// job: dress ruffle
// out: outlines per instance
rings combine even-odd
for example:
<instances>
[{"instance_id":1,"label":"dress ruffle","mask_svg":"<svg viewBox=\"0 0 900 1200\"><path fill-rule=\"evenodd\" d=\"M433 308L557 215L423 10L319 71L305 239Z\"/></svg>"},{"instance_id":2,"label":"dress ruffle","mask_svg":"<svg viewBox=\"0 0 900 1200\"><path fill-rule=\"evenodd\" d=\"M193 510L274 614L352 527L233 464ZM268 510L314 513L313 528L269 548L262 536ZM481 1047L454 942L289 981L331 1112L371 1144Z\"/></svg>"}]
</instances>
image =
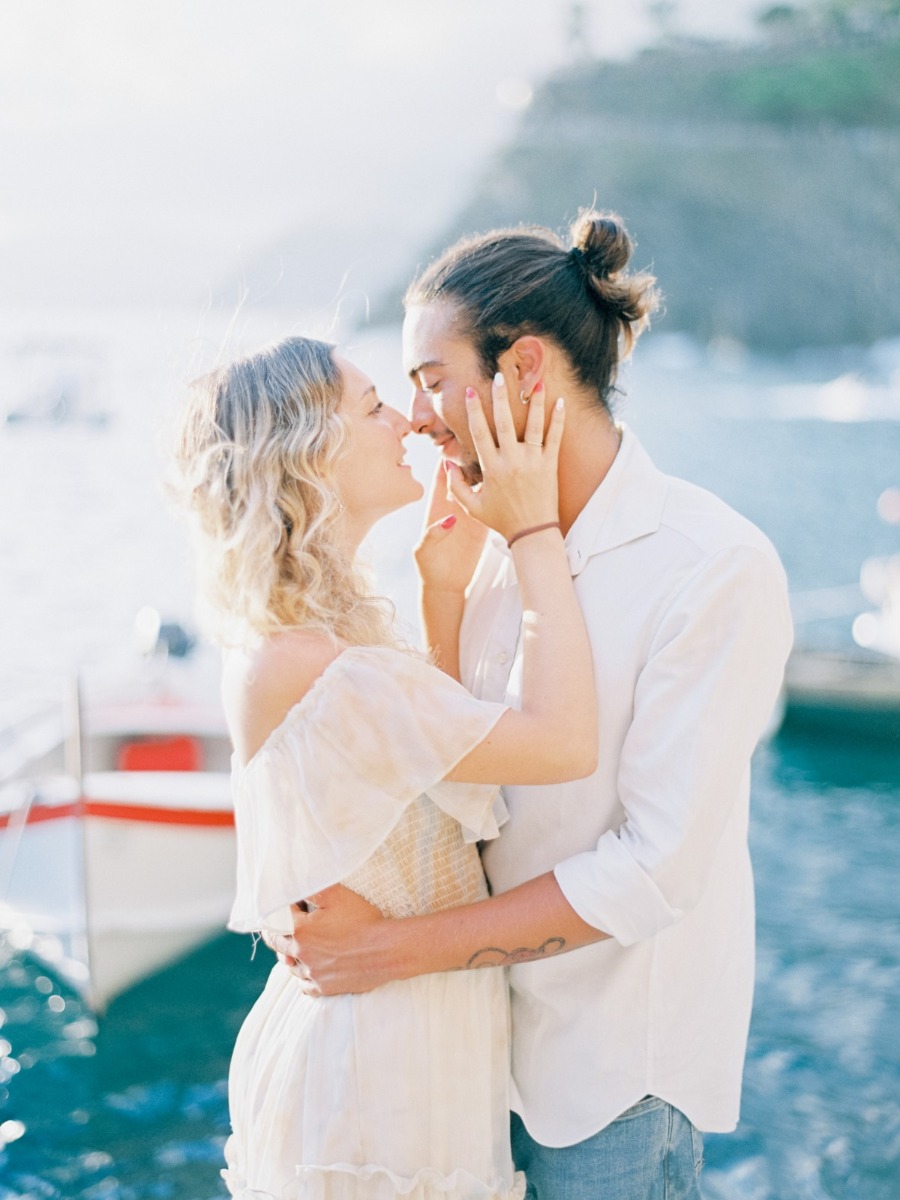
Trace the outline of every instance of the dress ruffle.
<instances>
[{"instance_id":1,"label":"dress ruffle","mask_svg":"<svg viewBox=\"0 0 900 1200\"><path fill-rule=\"evenodd\" d=\"M423 1168L411 1177L401 1176L385 1168L374 1165L356 1166L345 1164L335 1164L327 1167L297 1166L295 1177L276 1194L251 1188L235 1169L227 1168L221 1174L234 1200L395 1200L398 1196L410 1200L445 1200L450 1195L456 1200L523 1200L526 1188L525 1176L520 1171L514 1174L511 1186L501 1177L486 1182L461 1169L446 1174L434 1168Z\"/></svg>"},{"instance_id":2,"label":"dress ruffle","mask_svg":"<svg viewBox=\"0 0 900 1200\"><path fill-rule=\"evenodd\" d=\"M507 708L476 700L456 681L422 658L387 647L352 647L341 652L246 765L233 763L233 786L238 855L237 892L228 927L242 933L268 928L292 932L290 905L346 878L363 865L391 834L409 805L424 793L462 828L467 842L494 838L507 814L495 784L448 782L445 775L488 735Z\"/></svg>"}]
</instances>

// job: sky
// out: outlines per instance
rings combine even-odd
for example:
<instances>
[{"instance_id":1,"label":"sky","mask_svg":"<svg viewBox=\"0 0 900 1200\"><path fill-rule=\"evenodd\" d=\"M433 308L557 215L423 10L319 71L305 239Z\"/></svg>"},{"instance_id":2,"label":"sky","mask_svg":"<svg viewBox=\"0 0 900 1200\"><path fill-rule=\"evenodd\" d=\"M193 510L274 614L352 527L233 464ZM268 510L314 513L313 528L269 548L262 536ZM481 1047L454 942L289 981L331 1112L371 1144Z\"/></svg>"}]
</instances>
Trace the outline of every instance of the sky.
<instances>
[{"instance_id":1,"label":"sky","mask_svg":"<svg viewBox=\"0 0 900 1200\"><path fill-rule=\"evenodd\" d=\"M488 156L513 126L536 81L572 57L568 0L116 0L0 0L0 307L190 303L247 267L259 254L292 230L305 229L327 241L425 240L459 206ZM583 0L585 39L589 53L623 58L657 36L660 6L639 0ZM671 27L686 33L725 38L746 36L765 0L678 0L669 6Z\"/></svg>"}]
</instances>

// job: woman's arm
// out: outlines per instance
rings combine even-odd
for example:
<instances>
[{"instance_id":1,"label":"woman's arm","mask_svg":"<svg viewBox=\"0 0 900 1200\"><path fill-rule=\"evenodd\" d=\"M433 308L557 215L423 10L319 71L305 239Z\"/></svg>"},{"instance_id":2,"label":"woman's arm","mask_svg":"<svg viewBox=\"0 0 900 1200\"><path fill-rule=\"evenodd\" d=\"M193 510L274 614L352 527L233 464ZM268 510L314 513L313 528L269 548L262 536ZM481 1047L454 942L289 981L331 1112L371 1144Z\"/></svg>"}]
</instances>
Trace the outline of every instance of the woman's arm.
<instances>
[{"instance_id":1,"label":"woman's arm","mask_svg":"<svg viewBox=\"0 0 900 1200\"><path fill-rule=\"evenodd\" d=\"M522 443L518 442L502 375L498 374L493 387L493 410L497 442L491 434L478 398L470 389L467 395L469 425L485 478L477 492L466 485L457 467L450 468L450 490L467 512L505 537L511 546L522 601L523 679L521 710L510 710L502 716L486 739L461 760L447 778L456 781L536 784L563 781L590 775L597 767L598 720L590 644L574 588L558 519L557 463L564 418L562 401L557 401L545 430L543 389L534 389ZM458 610L447 601L442 616L448 626Z\"/></svg>"},{"instance_id":2,"label":"woman's arm","mask_svg":"<svg viewBox=\"0 0 900 1200\"><path fill-rule=\"evenodd\" d=\"M420 583L420 611L426 644L434 662L453 678L460 679L459 660L459 633L467 590L484 547L488 527L467 514L450 491L446 464L441 460L434 476L422 538L414 552Z\"/></svg>"},{"instance_id":3,"label":"woman's arm","mask_svg":"<svg viewBox=\"0 0 900 1200\"><path fill-rule=\"evenodd\" d=\"M454 679L461 680L459 653L459 635L465 603L465 591L441 590L423 586L420 591L420 614L427 647L434 663Z\"/></svg>"},{"instance_id":4,"label":"woman's arm","mask_svg":"<svg viewBox=\"0 0 900 1200\"><path fill-rule=\"evenodd\" d=\"M533 534L512 547L522 600L523 678L521 710L510 709L498 722L488 737L468 754L447 777L452 780L473 782L502 780L505 784L533 784L568 781L592 774L597 767L598 719L591 653L580 608L577 603L561 534L555 529Z\"/></svg>"}]
</instances>

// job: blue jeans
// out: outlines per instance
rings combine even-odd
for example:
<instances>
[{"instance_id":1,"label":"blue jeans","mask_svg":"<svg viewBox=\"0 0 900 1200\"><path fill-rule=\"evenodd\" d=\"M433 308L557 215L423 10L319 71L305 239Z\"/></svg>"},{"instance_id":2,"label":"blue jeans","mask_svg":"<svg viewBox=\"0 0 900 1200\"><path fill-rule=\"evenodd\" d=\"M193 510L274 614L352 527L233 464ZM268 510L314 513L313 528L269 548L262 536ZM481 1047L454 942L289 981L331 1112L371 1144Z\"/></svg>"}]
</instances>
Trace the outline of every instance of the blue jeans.
<instances>
[{"instance_id":1,"label":"blue jeans","mask_svg":"<svg viewBox=\"0 0 900 1200\"><path fill-rule=\"evenodd\" d=\"M532 1139L517 1114L511 1114L512 1151L516 1169L526 1172L528 1200L700 1200L699 1179L702 1166L702 1136L678 1109L651 1095L643 1099L594 1136L569 1147L547 1148Z\"/></svg>"}]
</instances>

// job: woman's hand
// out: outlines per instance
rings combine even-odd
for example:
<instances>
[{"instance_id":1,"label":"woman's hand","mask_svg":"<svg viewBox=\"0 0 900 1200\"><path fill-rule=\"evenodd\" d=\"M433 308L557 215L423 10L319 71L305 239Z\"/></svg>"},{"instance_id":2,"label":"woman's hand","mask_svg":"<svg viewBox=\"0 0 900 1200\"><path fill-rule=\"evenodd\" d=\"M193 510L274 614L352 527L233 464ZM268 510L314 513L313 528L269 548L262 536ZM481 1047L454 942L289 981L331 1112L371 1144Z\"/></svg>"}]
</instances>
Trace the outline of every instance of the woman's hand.
<instances>
[{"instance_id":1,"label":"woman's hand","mask_svg":"<svg viewBox=\"0 0 900 1200\"><path fill-rule=\"evenodd\" d=\"M449 466L450 489L453 495L470 516L496 530L508 540L525 529L558 521L558 456L564 421L564 407L561 399L557 401L545 433L544 392L540 384L535 388L530 401L523 441L518 442L504 376L498 372L492 384L492 401L496 440L492 435L479 399L473 389L467 389L466 398L470 431L483 473L483 481L476 491L465 483L456 464Z\"/></svg>"},{"instance_id":2,"label":"woman's hand","mask_svg":"<svg viewBox=\"0 0 900 1200\"><path fill-rule=\"evenodd\" d=\"M423 589L463 594L470 583L484 546L488 528L467 514L450 492L446 467L443 459L438 465L433 480L422 538L413 552Z\"/></svg>"}]
</instances>

